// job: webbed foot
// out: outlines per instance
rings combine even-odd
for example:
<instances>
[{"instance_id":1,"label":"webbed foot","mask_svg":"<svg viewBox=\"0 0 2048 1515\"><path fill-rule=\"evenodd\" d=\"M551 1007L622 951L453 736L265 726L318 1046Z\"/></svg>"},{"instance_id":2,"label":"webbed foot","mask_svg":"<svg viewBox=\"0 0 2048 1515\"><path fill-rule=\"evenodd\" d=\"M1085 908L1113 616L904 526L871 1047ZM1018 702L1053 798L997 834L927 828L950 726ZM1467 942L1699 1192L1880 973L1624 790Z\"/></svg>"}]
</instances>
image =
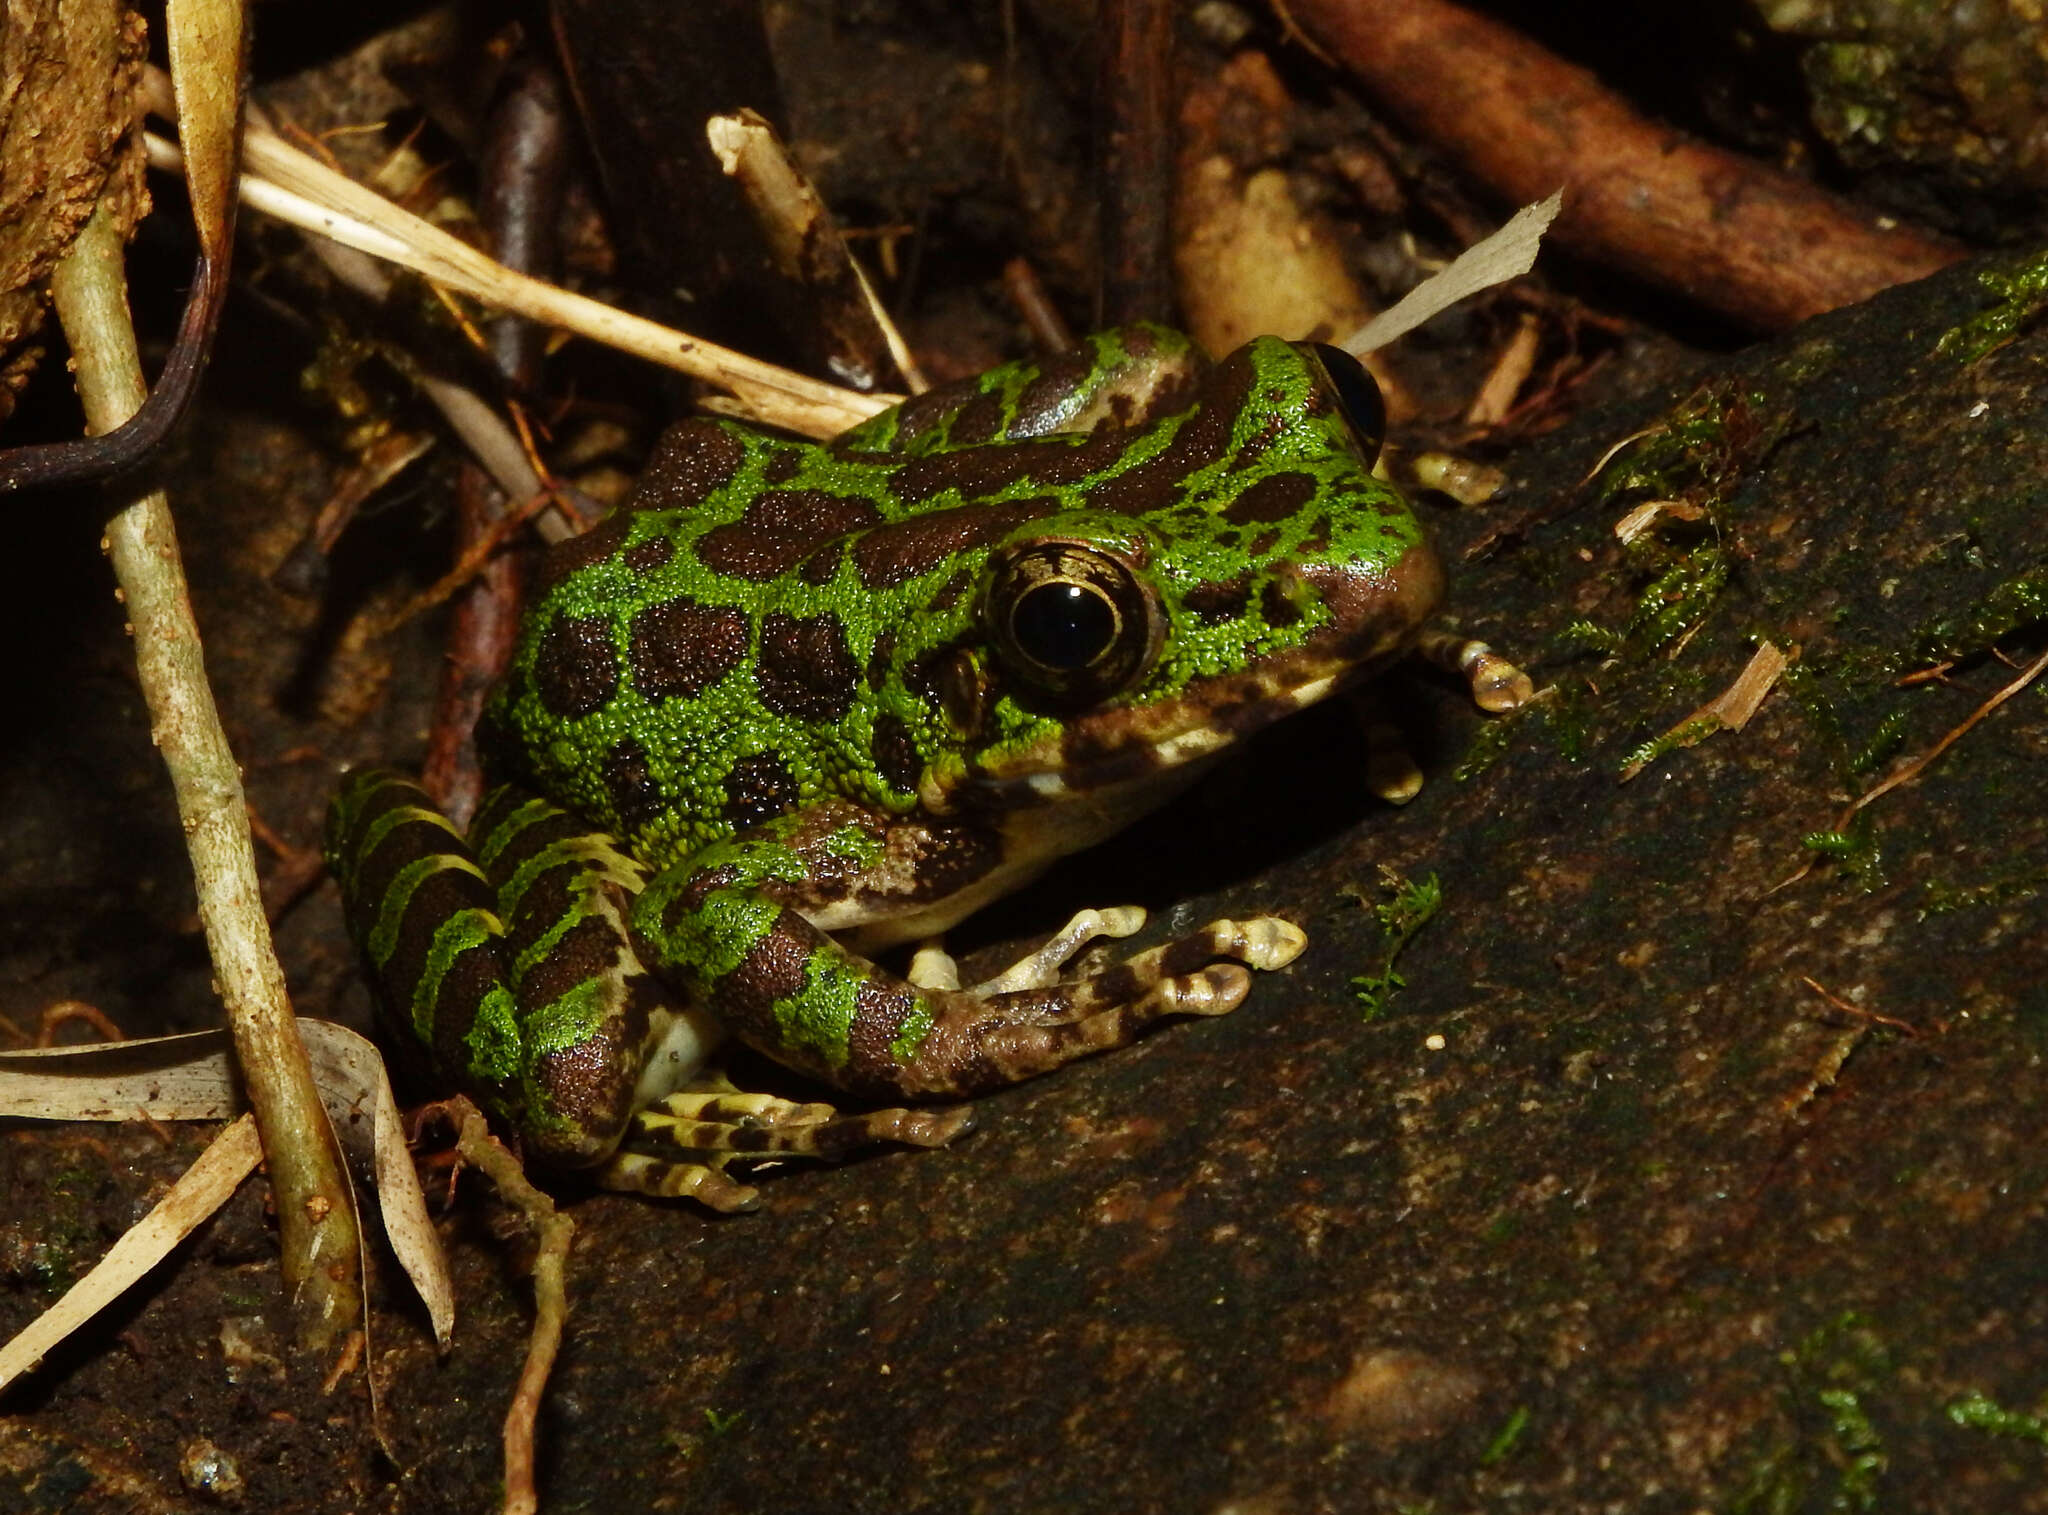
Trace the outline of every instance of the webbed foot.
<instances>
[{"instance_id":1,"label":"webbed foot","mask_svg":"<svg viewBox=\"0 0 2048 1515\"><path fill-rule=\"evenodd\" d=\"M1293 923L1270 916L1241 921L1223 919L1087 977L1068 983L1048 982L1060 963L1049 955L1064 944L1070 952L1096 936L1126 934L1103 924L1137 927L1122 910L1084 913L1044 947L979 989L935 996L935 1014L915 1057L902 1075L902 1085L927 1094L971 1092L1018 1082L1083 1057L1127 1044L1148 1024L1169 1015L1220 1015L1236 1008L1249 992L1252 970L1271 970L1291 962L1306 947L1306 935Z\"/></svg>"}]
</instances>

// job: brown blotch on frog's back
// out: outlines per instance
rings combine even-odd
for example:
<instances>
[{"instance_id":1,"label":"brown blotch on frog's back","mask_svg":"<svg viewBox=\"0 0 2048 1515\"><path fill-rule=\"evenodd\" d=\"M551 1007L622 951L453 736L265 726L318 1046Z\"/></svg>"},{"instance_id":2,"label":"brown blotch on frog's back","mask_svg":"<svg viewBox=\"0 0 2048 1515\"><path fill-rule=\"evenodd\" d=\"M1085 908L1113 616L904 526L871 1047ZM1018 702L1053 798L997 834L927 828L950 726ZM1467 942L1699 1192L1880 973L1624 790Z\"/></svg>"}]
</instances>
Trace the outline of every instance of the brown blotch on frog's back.
<instances>
[{"instance_id":1,"label":"brown blotch on frog's back","mask_svg":"<svg viewBox=\"0 0 2048 1515\"><path fill-rule=\"evenodd\" d=\"M1243 471L1257 463L1268 449L1286 430L1286 423L1280 415L1268 415L1264 420L1260 430L1242 442L1229 463L1228 471L1234 473Z\"/></svg>"},{"instance_id":2,"label":"brown blotch on frog's back","mask_svg":"<svg viewBox=\"0 0 2048 1515\"><path fill-rule=\"evenodd\" d=\"M1003 403L998 396L982 391L960 407L947 432L947 444L952 447L970 446L994 440L1002 434L1006 413Z\"/></svg>"},{"instance_id":3,"label":"brown blotch on frog's back","mask_svg":"<svg viewBox=\"0 0 2048 1515\"><path fill-rule=\"evenodd\" d=\"M927 605L930 612L944 612L954 608L975 583L974 576L962 568L956 571L933 594Z\"/></svg>"},{"instance_id":4,"label":"brown blotch on frog's back","mask_svg":"<svg viewBox=\"0 0 2048 1515\"><path fill-rule=\"evenodd\" d=\"M749 629L745 616L733 607L705 605L684 595L644 608L632 617L628 654L635 686L650 700L699 695L742 661L748 651Z\"/></svg>"},{"instance_id":5,"label":"brown blotch on frog's back","mask_svg":"<svg viewBox=\"0 0 2048 1515\"><path fill-rule=\"evenodd\" d=\"M581 718L600 710L615 696L619 685L619 657L613 641L613 623L607 618L558 615L542 633L536 650L533 679L538 693L551 714L563 719Z\"/></svg>"},{"instance_id":6,"label":"brown blotch on frog's back","mask_svg":"<svg viewBox=\"0 0 2048 1515\"><path fill-rule=\"evenodd\" d=\"M740 758L728 769L723 782L725 796L722 815L735 829L742 830L761 824L794 809L801 799L800 786L786 764L773 753L761 752Z\"/></svg>"},{"instance_id":7,"label":"brown blotch on frog's back","mask_svg":"<svg viewBox=\"0 0 2048 1515\"><path fill-rule=\"evenodd\" d=\"M1075 349L1039 360L1039 374L1026 384L1019 395L1010 430L1016 436L1045 435L1051 428L1051 421L1095 371L1092 356L1084 349Z\"/></svg>"},{"instance_id":8,"label":"brown blotch on frog's back","mask_svg":"<svg viewBox=\"0 0 2048 1515\"><path fill-rule=\"evenodd\" d=\"M769 582L796 565L828 539L865 528L882 519L876 505L864 499L817 490L771 490L752 500L739 520L713 528L697 541L695 551L700 561L713 572L751 582Z\"/></svg>"},{"instance_id":9,"label":"brown blotch on frog's back","mask_svg":"<svg viewBox=\"0 0 2048 1515\"><path fill-rule=\"evenodd\" d=\"M1312 475L1301 472L1283 472L1262 479L1243 490L1221 512L1222 519L1236 525L1277 522L1291 518L1317 493L1320 484Z\"/></svg>"},{"instance_id":10,"label":"brown blotch on frog's back","mask_svg":"<svg viewBox=\"0 0 2048 1515\"><path fill-rule=\"evenodd\" d=\"M871 753L876 770L894 791L915 793L924 770L923 758L907 725L893 713L883 712L874 720Z\"/></svg>"},{"instance_id":11,"label":"brown blotch on frog's back","mask_svg":"<svg viewBox=\"0 0 2048 1515\"><path fill-rule=\"evenodd\" d=\"M1261 611L1268 625L1275 628L1284 629L1297 623L1302 617L1302 608L1285 593L1278 581L1269 581L1261 593Z\"/></svg>"},{"instance_id":12,"label":"brown blotch on frog's back","mask_svg":"<svg viewBox=\"0 0 2048 1515\"><path fill-rule=\"evenodd\" d=\"M675 553L674 539L666 534L657 534L646 538L625 549L620 558L625 567L637 577L646 578L657 573L672 561Z\"/></svg>"},{"instance_id":13,"label":"brown blotch on frog's back","mask_svg":"<svg viewBox=\"0 0 2048 1515\"><path fill-rule=\"evenodd\" d=\"M693 418L674 424L663 433L645 470L641 474L628 501L629 509L692 509L737 477L748 449L739 436L717 422Z\"/></svg>"},{"instance_id":14,"label":"brown blotch on frog's back","mask_svg":"<svg viewBox=\"0 0 2048 1515\"><path fill-rule=\"evenodd\" d=\"M762 475L765 482L774 486L779 486L787 483L802 471L804 454L796 448L780 448L769 452L763 465Z\"/></svg>"},{"instance_id":15,"label":"brown blotch on frog's back","mask_svg":"<svg viewBox=\"0 0 2048 1515\"><path fill-rule=\"evenodd\" d=\"M1169 446L1155 456L1100 481L1087 490L1087 503L1094 508L1136 515L1158 515L1172 508L1180 499L1187 478L1227 456L1238 415L1250 390L1252 375L1249 363L1239 354L1205 373L1195 397L1199 407L1180 427Z\"/></svg>"},{"instance_id":16,"label":"brown blotch on frog's back","mask_svg":"<svg viewBox=\"0 0 2048 1515\"><path fill-rule=\"evenodd\" d=\"M625 836L633 835L666 813L667 804L646 749L635 737L627 736L615 743L603 759L599 775L612 802L620 833Z\"/></svg>"},{"instance_id":17,"label":"brown blotch on frog's back","mask_svg":"<svg viewBox=\"0 0 2048 1515\"><path fill-rule=\"evenodd\" d=\"M907 399L899 406L893 446L896 451L904 450L944 423L953 410L979 393L979 379L970 378L951 382ZM866 457L868 453L851 451L836 444L830 444L835 452L843 456Z\"/></svg>"},{"instance_id":18,"label":"brown blotch on frog's back","mask_svg":"<svg viewBox=\"0 0 2048 1515\"><path fill-rule=\"evenodd\" d=\"M995 543L1024 523L1057 511L1060 503L1049 496L991 504L972 505L929 513L873 528L861 534L852 547L853 560L863 586L871 590L893 587L949 562L962 553Z\"/></svg>"},{"instance_id":19,"label":"brown blotch on frog's back","mask_svg":"<svg viewBox=\"0 0 2048 1515\"><path fill-rule=\"evenodd\" d=\"M842 624L835 614L801 619L778 612L764 617L755 677L763 705L773 713L801 721L833 721L847 714L856 695L861 670L849 653Z\"/></svg>"},{"instance_id":20,"label":"brown blotch on frog's back","mask_svg":"<svg viewBox=\"0 0 2048 1515\"><path fill-rule=\"evenodd\" d=\"M589 529L552 547L542 555L529 588L531 596L536 602L583 567L614 557L637 519L634 510L621 507Z\"/></svg>"},{"instance_id":21,"label":"brown blotch on frog's back","mask_svg":"<svg viewBox=\"0 0 2048 1515\"><path fill-rule=\"evenodd\" d=\"M871 649L865 671L865 676L869 689L878 692L886 686L891 670L897 640L894 628L885 627L877 635Z\"/></svg>"},{"instance_id":22,"label":"brown blotch on frog's back","mask_svg":"<svg viewBox=\"0 0 2048 1515\"><path fill-rule=\"evenodd\" d=\"M1020 483L1053 488L1080 485L1114 463L1131 440L1125 432L1103 428L1076 442L1066 434L935 453L907 459L888 474L888 487L897 499L910 506L922 503L952 488L963 501L988 499Z\"/></svg>"}]
</instances>

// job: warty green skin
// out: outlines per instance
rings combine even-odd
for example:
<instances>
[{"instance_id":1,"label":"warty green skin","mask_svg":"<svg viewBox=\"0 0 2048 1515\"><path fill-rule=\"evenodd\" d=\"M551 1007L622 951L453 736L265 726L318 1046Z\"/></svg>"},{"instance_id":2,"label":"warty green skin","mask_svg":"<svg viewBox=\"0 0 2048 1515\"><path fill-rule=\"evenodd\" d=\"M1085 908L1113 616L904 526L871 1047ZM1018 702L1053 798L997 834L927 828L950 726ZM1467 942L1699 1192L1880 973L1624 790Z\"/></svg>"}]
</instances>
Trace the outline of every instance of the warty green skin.
<instances>
[{"instance_id":1,"label":"warty green skin","mask_svg":"<svg viewBox=\"0 0 2048 1515\"><path fill-rule=\"evenodd\" d=\"M1156 986L1199 979L1201 953L1268 965L1255 951L1188 939L1158 962L1082 983L991 993L913 987L849 949L926 935L1141 814L1226 743L1401 652L1439 596L1440 572L1415 520L1392 487L1377 480L1321 361L1310 350L1262 337L1204 372L1178 334L1142 326L1101 334L1064 358L1013 364L899 407L821 447L702 419L674 427L626 508L552 554L486 727L487 749L508 786L478 819L475 861L416 792L379 773L354 779L337 800L328 843L355 929L393 1006L444 1067L556 1161L596 1163L613 1150L651 1086L641 1077L677 994L777 1061L863 1096L926 1097L993 1087L1123 1039L1156 1014L1197 1007ZM1070 550L1110 567L1127 667L1099 685L1094 664L1064 684L1033 662L1005 617L1033 581L1016 566Z\"/></svg>"}]
</instances>

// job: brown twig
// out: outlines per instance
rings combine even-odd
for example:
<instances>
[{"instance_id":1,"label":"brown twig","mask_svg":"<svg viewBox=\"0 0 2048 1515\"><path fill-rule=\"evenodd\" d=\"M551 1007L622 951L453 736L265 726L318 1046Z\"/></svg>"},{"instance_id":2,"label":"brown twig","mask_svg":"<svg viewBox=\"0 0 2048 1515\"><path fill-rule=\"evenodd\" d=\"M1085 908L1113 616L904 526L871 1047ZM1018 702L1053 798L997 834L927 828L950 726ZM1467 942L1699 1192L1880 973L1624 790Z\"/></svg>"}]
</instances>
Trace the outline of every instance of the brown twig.
<instances>
[{"instance_id":1,"label":"brown twig","mask_svg":"<svg viewBox=\"0 0 2048 1515\"><path fill-rule=\"evenodd\" d=\"M1995 693L1924 753L1897 766L1887 777L1848 806L1837 821L1835 830L1839 830L1858 812L1886 793L1916 778L1951 746L1997 708L2026 687L2048 669L2048 651L2044 651L2012 680Z\"/></svg>"},{"instance_id":2,"label":"brown twig","mask_svg":"<svg viewBox=\"0 0 2048 1515\"><path fill-rule=\"evenodd\" d=\"M456 563L432 585L372 622L369 630L372 637L382 636L449 599L484 572L502 544L529 520L557 502L554 494L544 488L514 510L489 522L476 539L467 543Z\"/></svg>"},{"instance_id":3,"label":"brown twig","mask_svg":"<svg viewBox=\"0 0 2048 1515\"><path fill-rule=\"evenodd\" d=\"M528 57L512 63L489 117L482 161L479 213L500 262L523 273L550 280L558 278L560 218L572 141L571 116L561 80L552 66ZM527 392L537 384L548 332L543 326L508 313L491 319L489 343L493 360L516 392Z\"/></svg>"},{"instance_id":4,"label":"brown twig","mask_svg":"<svg viewBox=\"0 0 2048 1515\"><path fill-rule=\"evenodd\" d=\"M486 1120L468 1100L458 1097L440 1108L458 1123L457 1149L464 1160L484 1173L504 1198L521 1212L539 1244L534 1264L535 1319L519 1384L504 1424L505 1490L503 1509L507 1515L528 1515L539 1507L534 1475L535 1425L541 1396L557 1355L568 1310L566 1272L574 1222L556 1210L551 1199L528 1183L518 1159L490 1133Z\"/></svg>"},{"instance_id":5,"label":"brown twig","mask_svg":"<svg viewBox=\"0 0 2048 1515\"><path fill-rule=\"evenodd\" d=\"M2021 691L2048 669L2048 651L2044 651L2015 678L1996 692L1925 752L1898 764L1885 779L1849 804L1836 818L1832 829L1838 833L1862 810L1884 794L1918 777L1951 746L1999 706ZM1771 888L1772 894L1799 882L1813 870L1819 860L1818 856L1809 856L1793 873Z\"/></svg>"},{"instance_id":6,"label":"brown twig","mask_svg":"<svg viewBox=\"0 0 2048 1515\"><path fill-rule=\"evenodd\" d=\"M70 1021L82 1021L94 1028L104 1040L117 1042L125 1039L125 1033L99 1007L83 1001L67 1000L53 1003L41 1013L35 1046L47 1048L56 1045L55 1036L58 1027Z\"/></svg>"},{"instance_id":7,"label":"brown twig","mask_svg":"<svg viewBox=\"0 0 2048 1515\"><path fill-rule=\"evenodd\" d=\"M826 202L792 159L769 119L752 109L714 115L706 125L707 140L724 171L740 189L760 231L771 262L779 275L806 292L815 310L817 331L810 338L824 366L860 390L880 388L893 370L911 393L921 393L930 385L850 248Z\"/></svg>"},{"instance_id":8,"label":"brown twig","mask_svg":"<svg viewBox=\"0 0 2048 1515\"><path fill-rule=\"evenodd\" d=\"M1172 311L1171 223L1174 158L1171 79L1173 6L1169 0L1101 0L1098 15L1099 61L1098 155L1101 209L1101 257L1100 324L1167 319Z\"/></svg>"},{"instance_id":9,"label":"brown twig","mask_svg":"<svg viewBox=\"0 0 2048 1515\"><path fill-rule=\"evenodd\" d=\"M1864 1021L1878 1023L1901 1031L1910 1037L1918 1038L1919 1030L1906 1021L1858 1006L1834 994L1811 977L1802 975L1801 981L1831 1007Z\"/></svg>"},{"instance_id":10,"label":"brown twig","mask_svg":"<svg viewBox=\"0 0 2048 1515\"><path fill-rule=\"evenodd\" d=\"M458 535L464 551L457 571L474 560L476 573L462 586L451 622L421 781L428 794L458 826L466 826L482 797L484 783L473 734L488 692L508 663L519 613L519 578L515 559L495 549L529 512L506 515L502 497L479 467L465 463L457 480Z\"/></svg>"},{"instance_id":11,"label":"brown twig","mask_svg":"<svg viewBox=\"0 0 2048 1515\"><path fill-rule=\"evenodd\" d=\"M1034 343L1042 351L1050 353L1063 352L1075 345L1074 334L1054 304L1030 260L1020 256L1007 260L1002 273L1004 291L1013 308L1031 331Z\"/></svg>"},{"instance_id":12,"label":"brown twig","mask_svg":"<svg viewBox=\"0 0 2048 1515\"><path fill-rule=\"evenodd\" d=\"M1774 331L1935 271L1962 256L1954 244L1913 230L1880 226L1875 217L1789 174L1696 141L1637 114L1584 69L1563 61L1501 24L1438 0L1291 0L1292 18L1338 57L1381 103L1514 203L1532 202L1564 184L1567 204L1554 232L1562 243L1591 258L1689 296L1755 330Z\"/></svg>"}]
</instances>

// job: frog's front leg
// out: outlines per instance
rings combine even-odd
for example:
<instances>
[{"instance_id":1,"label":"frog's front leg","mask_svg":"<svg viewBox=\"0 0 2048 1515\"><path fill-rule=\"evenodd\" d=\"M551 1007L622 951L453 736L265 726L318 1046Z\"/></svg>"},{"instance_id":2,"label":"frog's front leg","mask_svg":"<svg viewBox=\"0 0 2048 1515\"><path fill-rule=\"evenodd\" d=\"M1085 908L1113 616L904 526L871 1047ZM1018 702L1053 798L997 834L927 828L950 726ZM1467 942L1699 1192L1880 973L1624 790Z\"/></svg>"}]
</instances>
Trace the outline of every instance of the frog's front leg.
<instances>
[{"instance_id":1,"label":"frog's front leg","mask_svg":"<svg viewBox=\"0 0 2048 1515\"><path fill-rule=\"evenodd\" d=\"M1251 969L1277 968L1294 959L1306 942L1298 928L1278 919L1224 920L1071 984L1051 982L1056 965L1037 953L1012 973L967 990L914 985L843 947L808 917L842 921L847 912L832 905L864 901L880 916L910 903L921 870L907 866L933 845L932 833L871 817L849 805L827 804L709 848L652 881L635 905L631 927L643 958L686 983L736 1036L780 1063L872 1099L956 1096L1002 1087L1129 1041L1147 1024L1169 1014L1220 1014L1236 1007L1248 993Z\"/></svg>"}]
</instances>

